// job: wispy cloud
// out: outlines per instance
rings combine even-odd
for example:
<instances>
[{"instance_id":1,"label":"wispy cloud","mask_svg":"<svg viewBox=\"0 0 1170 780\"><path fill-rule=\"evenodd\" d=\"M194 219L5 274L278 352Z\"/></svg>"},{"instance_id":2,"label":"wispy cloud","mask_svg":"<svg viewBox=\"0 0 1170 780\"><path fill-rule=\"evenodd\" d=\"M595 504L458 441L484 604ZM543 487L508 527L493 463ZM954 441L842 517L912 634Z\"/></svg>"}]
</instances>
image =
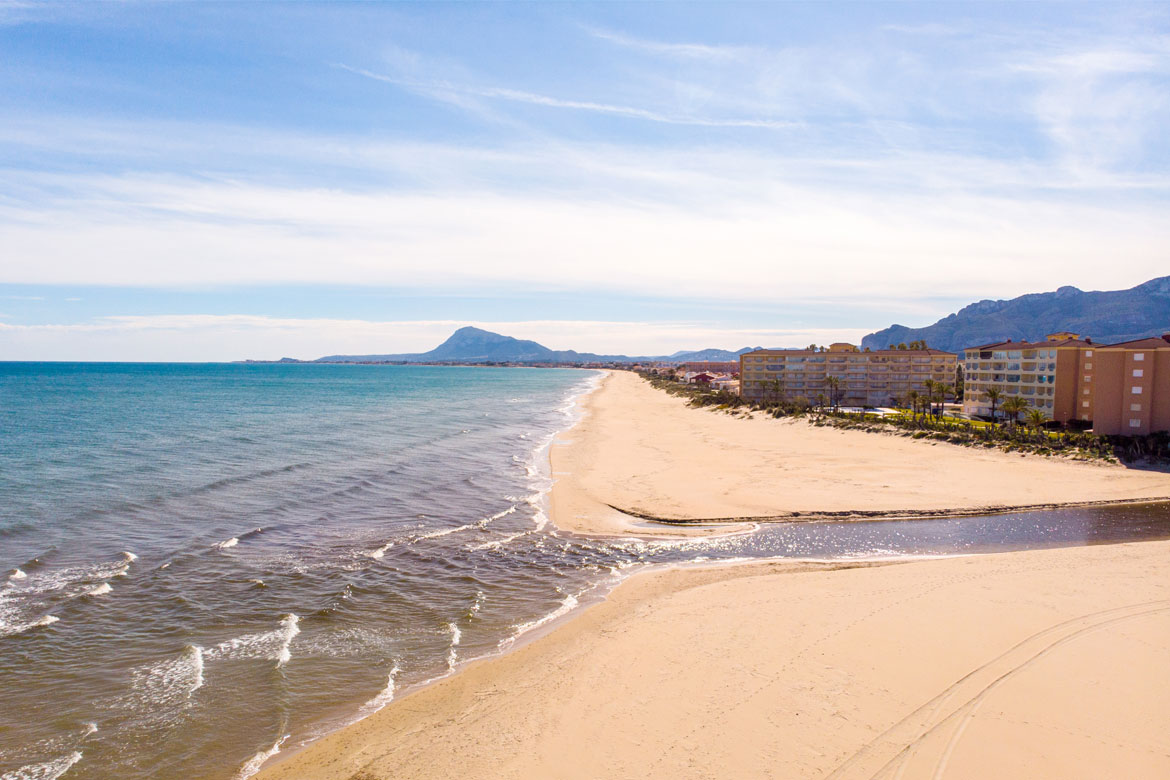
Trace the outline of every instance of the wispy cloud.
<instances>
[{"instance_id":1,"label":"wispy cloud","mask_svg":"<svg viewBox=\"0 0 1170 780\"><path fill-rule=\"evenodd\" d=\"M451 96L471 96L546 107L585 111L661 123L707 127L786 129L796 127L800 123L760 118L716 118L699 116L671 115L643 108L589 101L566 99L503 87L480 87L433 81L416 81L398 78L339 63L340 68L365 77L442 99L451 103Z\"/></svg>"},{"instance_id":2,"label":"wispy cloud","mask_svg":"<svg viewBox=\"0 0 1170 780\"><path fill-rule=\"evenodd\" d=\"M595 38L626 48L655 55L687 60L711 61L716 62L745 61L757 55L762 51L759 47L654 41L607 29L585 25L583 29Z\"/></svg>"}]
</instances>

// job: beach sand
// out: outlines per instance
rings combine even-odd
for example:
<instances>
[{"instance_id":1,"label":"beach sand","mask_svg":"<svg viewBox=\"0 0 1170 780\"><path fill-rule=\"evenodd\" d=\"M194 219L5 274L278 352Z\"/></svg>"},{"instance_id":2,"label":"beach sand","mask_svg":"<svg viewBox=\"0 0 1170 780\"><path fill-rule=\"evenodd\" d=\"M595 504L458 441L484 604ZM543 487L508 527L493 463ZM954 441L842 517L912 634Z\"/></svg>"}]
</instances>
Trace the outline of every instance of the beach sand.
<instances>
[{"instance_id":1,"label":"beach sand","mask_svg":"<svg viewBox=\"0 0 1170 780\"><path fill-rule=\"evenodd\" d=\"M1170 778L1170 541L888 563L771 562L658 570L631 577L604 600L512 652L471 665L263 770L261 780L375 780L383 778L1042 778ZM765 515L790 510L944 508L1166 495L1167 475L1009 455L772 420L744 420L694 409L619 372L589 399L586 418L552 447L554 523L595 534L629 531L630 521L605 504L678 517Z\"/></svg>"},{"instance_id":2,"label":"beach sand","mask_svg":"<svg viewBox=\"0 0 1170 780\"><path fill-rule=\"evenodd\" d=\"M606 599L548 635L500 658L481 662L301 751L259 775L266 780L410 778L1030 778L1170 778L1170 541L917 561L890 565L771 563L658 571L632 577Z\"/></svg>"},{"instance_id":3,"label":"beach sand","mask_svg":"<svg viewBox=\"0 0 1170 780\"><path fill-rule=\"evenodd\" d=\"M773 517L790 513L962 513L991 508L1170 497L1170 474L1120 466L1014 454L881 434L812 426L805 421L758 416L748 419L710 410L687 407L683 399L656 389L631 372L609 372L599 389L584 400L584 418L552 444L550 456L556 482L550 500L557 527L583 534L634 533L638 535L725 532L727 528L705 529L631 524L631 518L612 507L652 517L672 519Z\"/></svg>"}]
</instances>

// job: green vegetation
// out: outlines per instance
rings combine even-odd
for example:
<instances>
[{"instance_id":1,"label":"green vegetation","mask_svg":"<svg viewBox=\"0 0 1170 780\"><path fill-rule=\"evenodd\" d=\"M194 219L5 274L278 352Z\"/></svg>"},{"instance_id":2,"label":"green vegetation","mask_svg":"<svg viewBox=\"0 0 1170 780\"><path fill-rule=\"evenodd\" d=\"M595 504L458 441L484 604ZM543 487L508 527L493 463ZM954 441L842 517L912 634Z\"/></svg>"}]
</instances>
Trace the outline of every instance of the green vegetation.
<instances>
[{"instance_id":1,"label":"green vegetation","mask_svg":"<svg viewBox=\"0 0 1170 780\"><path fill-rule=\"evenodd\" d=\"M935 406L933 402L954 392L948 384L934 383L926 395L911 391L902 413L884 416L871 412L845 412L838 409L838 399L822 396L813 400L803 397L786 397L780 387L774 388L764 403L748 402L732 391L712 390L704 386L683 384L668 377L642 374L654 387L687 399L689 406L718 409L732 414L751 412L767 414L777 418L798 417L807 419L811 424L941 441L962 446L997 448L1005 451L1111 462L1170 462L1170 434L1162 433L1139 437L1104 436L1074 429L1053 429L1038 410L1018 407L1013 398L1006 399L1001 407L1007 423L996 423L950 417L941 414L942 402ZM1022 412L1024 416L1023 425L1019 419Z\"/></svg>"}]
</instances>

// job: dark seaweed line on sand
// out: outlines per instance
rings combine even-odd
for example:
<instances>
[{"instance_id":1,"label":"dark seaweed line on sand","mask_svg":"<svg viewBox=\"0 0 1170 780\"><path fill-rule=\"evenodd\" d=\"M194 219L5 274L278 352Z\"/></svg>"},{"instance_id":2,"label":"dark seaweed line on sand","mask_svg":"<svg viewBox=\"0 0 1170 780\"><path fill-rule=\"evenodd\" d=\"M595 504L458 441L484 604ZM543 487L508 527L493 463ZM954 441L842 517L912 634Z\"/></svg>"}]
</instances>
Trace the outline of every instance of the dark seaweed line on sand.
<instances>
[{"instance_id":1,"label":"dark seaweed line on sand","mask_svg":"<svg viewBox=\"0 0 1170 780\"><path fill-rule=\"evenodd\" d=\"M666 525L695 525L729 523L762 522L780 523L789 522L826 522L955 518L1023 512L1106 506L1148 504L1170 502L1170 496L1159 497L1018 505L1003 505L937 510L849 510L827 511L794 511L774 515L703 518L667 518L655 516L638 510L628 509L610 504L606 505L623 514L643 520Z\"/></svg>"}]
</instances>

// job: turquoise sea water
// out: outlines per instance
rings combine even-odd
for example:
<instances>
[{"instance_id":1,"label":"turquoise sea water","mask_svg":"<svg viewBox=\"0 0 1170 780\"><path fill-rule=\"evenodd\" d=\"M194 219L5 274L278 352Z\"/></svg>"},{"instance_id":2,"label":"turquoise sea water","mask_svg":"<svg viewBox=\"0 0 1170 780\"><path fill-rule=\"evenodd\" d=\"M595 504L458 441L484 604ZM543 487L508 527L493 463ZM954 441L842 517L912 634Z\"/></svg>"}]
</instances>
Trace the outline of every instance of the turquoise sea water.
<instances>
[{"instance_id":1,"label":"turquoise sea water","mask_svg":"<svg viewBox=\"0 0 1170 780\"><path fill-rule=\"evenodd\" d=\"M375 711L403 691L448 673L469 659L496 653L647 565L770 556L821 557L949 553L1170 536L1166 507L1138 507L899 523L787 525L716 541L663 542L590 540L559 533L546 517L547 444L574 419L574 402L600 375L578 370L376 366L232 365L0 364L0 778L227 778L248 776L267 758Z\"/></svg>"}]
</instances>

